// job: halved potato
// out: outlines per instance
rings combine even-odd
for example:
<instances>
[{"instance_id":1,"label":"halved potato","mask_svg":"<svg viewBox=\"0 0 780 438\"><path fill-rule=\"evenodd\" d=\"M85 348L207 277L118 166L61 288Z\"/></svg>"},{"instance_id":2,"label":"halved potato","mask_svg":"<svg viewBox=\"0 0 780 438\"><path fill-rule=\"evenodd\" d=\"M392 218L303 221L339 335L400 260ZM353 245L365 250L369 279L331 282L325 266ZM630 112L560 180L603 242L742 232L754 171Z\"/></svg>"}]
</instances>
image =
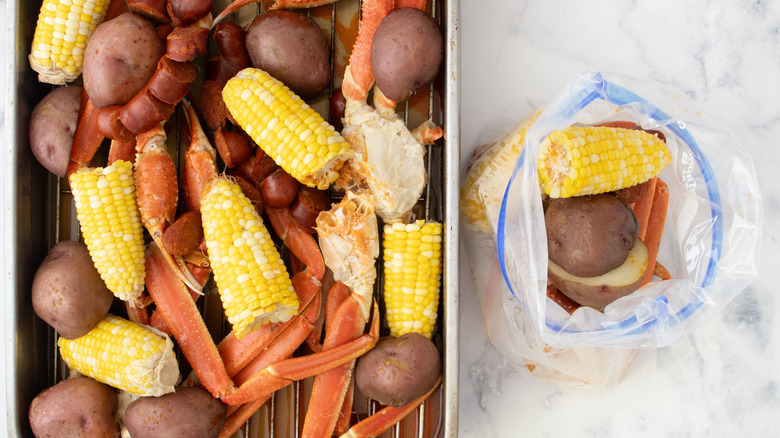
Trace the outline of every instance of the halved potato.
<instances>
[{"instance_id":1,"label":"halved potato","mask_svg":"<svg viewBox=\"0 0 780 438\"><path fill-rule=\"evenodd\" d=\"M583 306L587 306L602 311L606 306L614 301L635 291L639 286L648 266L648 251L646 246L642 241L637 239L636 243L629 253L625 261L618 267L604 274L591 277L579 277L568 272L552 261L548 261L548 279L563 293L571 299Z\"/></svg>"}]
</instances>

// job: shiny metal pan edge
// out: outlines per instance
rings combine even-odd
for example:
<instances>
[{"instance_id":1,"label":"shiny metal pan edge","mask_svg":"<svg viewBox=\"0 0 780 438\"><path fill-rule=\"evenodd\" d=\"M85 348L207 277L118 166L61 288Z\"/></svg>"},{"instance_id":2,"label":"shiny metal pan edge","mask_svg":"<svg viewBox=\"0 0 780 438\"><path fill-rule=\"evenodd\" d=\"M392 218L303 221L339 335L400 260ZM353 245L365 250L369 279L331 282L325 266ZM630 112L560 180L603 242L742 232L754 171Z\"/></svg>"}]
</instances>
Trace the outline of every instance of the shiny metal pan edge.
<instances>
[{"instance_id":1,"label":"shiny metal pan edge","mask_svg":"<svg viewBox=\"0 0 780 438\"><path fill-rule=\"evenodd\" d=\"M4 315L3 324L5 396L0 403L5 405L7 435L17 437L32 436L28 419L29 404L38 393L60 380L62 371L57 369L56 337L52 329L35 315L29 296L35 271L51 247L59 240L59 195L62 182L37 163L30 150L27 137L28 123L33 107L52 87L38 82L26 59L41 2L12 1L6 3L6 55L4 117L4 143L1 191L6 207L0 214L0 229L5 247L0 253L5 272L2 281ZM460 53L459 2L445 1L437 8L445 39L445 55L442 87L445 137L441 147L441 180L440 215L445 224L444 250L445 254L441 297L443 314L440 323L444 364L443 396L441 408L443 419L436 436L457 437L459 352L458 241L458 209L460 146Z\"/></svg>"}]
</instances>

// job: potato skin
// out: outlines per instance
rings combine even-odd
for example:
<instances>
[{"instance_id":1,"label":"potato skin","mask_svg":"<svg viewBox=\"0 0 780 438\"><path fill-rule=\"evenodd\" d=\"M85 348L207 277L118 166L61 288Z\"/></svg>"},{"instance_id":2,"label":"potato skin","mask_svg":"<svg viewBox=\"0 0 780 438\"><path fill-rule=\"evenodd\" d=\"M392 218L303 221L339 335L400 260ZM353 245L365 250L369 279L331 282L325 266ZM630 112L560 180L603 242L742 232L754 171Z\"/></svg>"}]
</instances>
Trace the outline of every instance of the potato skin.
<instances>
[{"instance_id":1,"label":"potato skin","mask_svg":"<svg viewBox=\"0 0 780 438\"><path fill-rule=\"evenodd\" d=\"M323 92L328 87L331 78L330 67L330 51L326 40L317 24L311 19L301 14L286 10L271 10L258 15L247 28L246 37L246 45L253 66L261 69L282 82L295 93L306 100Z\"/></svg>"},{"instance_id":2,"label":"potato skin","mask_svg":"<svg viewBox=\"0 0 780 438\"><path fill-rule=\"evenodd\" d=\"M558 289L562 293L575 302L583 306L590 307L602 312L606 306L610 304L617 299L630 294L639 288L643 278L643 275L635 282L631 284L622 286L605 285L595 286L589 286L573 281L563 279L548 271L548 278Z\"/></svg>"},{"instance_id":3,"label":"potato skin","mask_svg":"<svg viewBox=\"0 0 780 438\"><path fill-rule=\"evenodd\" d=\"M36 272L32 286L32 301L34 310L38 316L50 325L64 338L74 339L84 335L97 325L105 316L111 306L114 297L98 274L85 244L73 241L62 241L52 248Z\"/></svg>"},{"instance_id":4,"label":"potato skin","mask_svg":"<svg viewBox=\"0 0 780 438\"><path fill-rule=\"evenodd\" d=\"M377 85L385 96L399 102L407 99L431 81L438 73L443 57L443 36L436 22L426 13L415 8L399 8L386 16L378 27L372 42L371 51L371 68Z\"/></svg>"},{"instance_id":5,"label":"potato skin","mask_svg":"<svg viewBox=\"0 0 780 438\"><path fill-rule=\"evenodd\" d=\"M29 130L29 137L31 149L37 160L50 172L60 177L65 177L71 151L79 113L81 96L83 88L77 84L55 88L37 104L31 115Z\"/></svg>"},{"instance_id":6,"label":"potato skin","mask_svg":"<svg viewBox=\"0 0 780 438\"><path fill-rule=\"evenodd\" d=\"M549 258L566 271L579 277L592 277L606 273L622 264L635 244L638 234L638 223L633 210L623 201L610 193L551 200L545 212L545 219Z\"/></svg>"},{"instance_id":7,"label":"potato skin","mask_svg":"<svg viewBox=\"0 0 780 438\"><path fill-rule=\"evenodd\" d=\"M397 338L387 337L379 341L374 348L359 359L355 372L356 384L363 394L387 406L400 407L422 396L435 385L441 372L441 360L437 347L428 339L419 333L407 333Z\"/></svg>"},{"instance_id":8,"label":"potato skin","mask_svg":"<svg viewBox=\"0 0 780 438\"><path fill-rule=\"evenodd\" d=\"M151 438L155 437L184 438L209 438L218 436L224 422L227 408L224 404L204 389L192 387L177 387L176 392L157 397L142 397L129 404L125 413L125 425L133 438Z\"/></svg>"},{"instance_id":9,"label":"potato skin","mask_svg":"<svg viewBox=\"0 0 780 438\"><path fill-rule=\"evenodd\" d=\"M126 13L100 24L93 33L86 46L82 72L84 86L93 104L99 108L111 105L122 105L127 103L144 87L155 71L159 60L165 52L165 45L149 22L132 13Z\"/></svg>"},{"instance_id":10,"label":"potato skin","mask_svg":"<svg viewBox=\"0 0 780 438\"><path fill-rule=\"evenodd\" d=\"M49 437L55 438L82 437L111 438L120 436L120 431L116 420L117 406L117 396L113 389L88 377L75 377L63 381L45 390L36 396L31 403L28 415L33 434L38 438Z\"/></svg>"}]
</instances>

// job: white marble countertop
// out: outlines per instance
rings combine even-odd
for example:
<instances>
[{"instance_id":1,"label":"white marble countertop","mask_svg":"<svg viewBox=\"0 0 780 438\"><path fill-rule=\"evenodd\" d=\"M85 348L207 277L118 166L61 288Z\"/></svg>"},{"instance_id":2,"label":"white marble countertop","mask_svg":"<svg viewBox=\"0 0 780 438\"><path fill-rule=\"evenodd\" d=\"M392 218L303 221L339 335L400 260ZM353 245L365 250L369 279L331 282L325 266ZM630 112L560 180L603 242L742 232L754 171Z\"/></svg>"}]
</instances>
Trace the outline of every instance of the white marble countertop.
<instances>
[{"instance_id":1,"label":"white marble countertop","mask_svg":"<svg viewBox=\"0 0 780 438\"><path fill-rule=\"evenodd\" d=\"M774 189L780 182L780 173L773 168L779 160L780 111L780 2L638 0L631 2L615 0L583 1L542 0L498 1L461 1L462 161L464 165L473 148L500 135L501 121L518 120L553 97L572 75L585 71L613 71L675 85L701 104L715 118L723 122L744 145L754 159L763 194L764 228L759 277L722 312L691 336L670 347L640 353L621 384L602 391L566 389L541 381L505 359L488 341L478 303L465 265L461 271L459 422L460 436L597 437L628 436L634 437L773 436L780 428L780 373L780 302L772 287L780 282L780 271L773 266L780 252L774 217L780 213L780 202ZM0 430L5 430L5 417L0 415ZM5 398L0 396L0 409L5 410ZM0 65L5 65L4 53L0 53ZM5 0L0 0L0 10L5 10Z\"/></svg>"},{"instance_id":2,"label":"white marble countertop","mask_svg":"<svg viewBox=\"0 0 780 438\"><path fill-rule=\"evenodd\" d=\"M519 436L536 437L658 437L775 436L780 429L780 318L780 302L772 288L780 281L780 271L775 268L780 234L774 227L779 210L776 188L780 182L775 166L780 159L777 139L780 130L780 2L657 1L490 1L461 3L462 162L464 166L475 146L494 140L534 108L551 100L573 75L585 71L619 72L676 86L696 101L740 140L754 160L763 197L764 225L758 278L704 327L670 347L640 352L622 383L608 390L566 389L540 380L503 357L489 342L477 298L466 266L461 271L459 427L461 437Z\"/></svg>"}]
</instances>

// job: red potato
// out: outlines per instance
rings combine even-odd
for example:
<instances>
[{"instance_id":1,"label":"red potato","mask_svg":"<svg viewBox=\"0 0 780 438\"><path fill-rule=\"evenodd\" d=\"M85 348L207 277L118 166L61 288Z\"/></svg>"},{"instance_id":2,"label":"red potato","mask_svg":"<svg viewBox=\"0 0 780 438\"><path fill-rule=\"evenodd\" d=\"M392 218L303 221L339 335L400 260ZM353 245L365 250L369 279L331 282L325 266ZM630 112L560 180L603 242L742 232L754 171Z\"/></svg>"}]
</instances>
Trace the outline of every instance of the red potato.
<instances>
[{"instance_id":1,"label":"red potato","mask_svg":"<svg viewBox=\"0 0 780 438\"><path fill-rule=\"evenodd\" d=\"M75 377L63 381L43 391L34 398L29 409L29 420L34 435L38 438L86 437L103 438L110 438L119 437L120 433L116 418L118 403L117 396L113 389L88 377Z\"/></svg>"},{"instance_id":2,"label":"red potato","mask_svg":"<svg viewBox=\"0 0 780 438\"><path fill-rule=\"evenodd\" d=\"M159 437L174 438L190 438L195 437L216 438L219 434L226 415L227 408L220 400L216 399L205 389L193 387L178 387L175 392L158 397L142 397L130 403L125 412L125 425L133 438L155 438Z\"/></svg>"},{"instance_id":3,"label":"red potato","mask_svg":"<svg viewBox=\"0 0 780 438\"><path fill-rule=\"evenodd\" d=\"M411 402L428 392L436 383L441 373L441 359L437 348L431 341L421 334L412 332L403 335L398 338L388 337L379 341L374 348L358 360L355 372L355 383L363 394L387 406L399 407Z\"/></svg>"},{"instance_id":4,"label":"red potato","mask_svg":"<svg viewBox=\"0 0 780 438\"><path fill-rule=\"evenodd\" d=\"M582 277L591 277L603 274L623 264L630 251L634 246L638 236L638 222L633 210L621 199L611 194L600 194L567 198L551 199L545 213L546 231L549 259L571 274Z\"/></svg>"},{"instance_id":5,"label":"red potato","mask_svg":"<svg viewBox=\"0 0 780 438\"><path fill-rule=\"evenodd\" d=\"M423 87L432 81L439 71L443 58L443 36L436 22L425 12L415 8L398 8L386 16L376 30L371 47L371 67L377 85L385 96L395 101L403 101L415 94Z\"/></svg>"},{"instance_id":6,"label":"red potato","mask_svg":"<svg viewBox=\"0 0 780 438\"><path fill-rule=\"evenodd\" d=\"M54 328L60 336L69 339L74 339L84 335L97 325L104 317L112 304L114 296L108 289L95 268L88 250L85 244L73 241L63 241L53 247L36 272L32 285L31 297L34 310L38 316Z\"/></svg>"},{"instance_id":7,"label":"red potato","mask_svg":"<svg viewBox=\"0 0 780 438\"><path fill-rule=\"evenodd\" d=\"M301 14L285 10L272 10L259 15L254 19L247 29L246 46L254 67L260 68L275 78L281 81L295 93L305 99L313 97L323 92L328 87L331 78L330 65L330 51L326 40L317 24L311 19Z\"/></svg>"},{"instance_id":8,"label":"red potato","mask_svg":"<svg viewBox=\"0 0 780 438\"><path fill-rule=\"evenodd\" d=\"M135 14L125 13L114 19L103 23L97 27L86 46L83 64L83 78L84 86L93 104L99 108L107 106L127 103L144 87L156 70L158 62L165 52L165 46L150 23Z\"/></svg>"},{"instance_id":9,"label":"red potato","mask_svg":"<svg viewBox=\"0 0 780 438\"><path fill-rule=\"evenodd\" d=\"M31 116L29 128L29 137L31 150L38 161L50 172L61 177L65 177L78 120L82 90L81 86L71 85L56 88L41 100L34 109Z\"/></svg>"}]
</instances>

